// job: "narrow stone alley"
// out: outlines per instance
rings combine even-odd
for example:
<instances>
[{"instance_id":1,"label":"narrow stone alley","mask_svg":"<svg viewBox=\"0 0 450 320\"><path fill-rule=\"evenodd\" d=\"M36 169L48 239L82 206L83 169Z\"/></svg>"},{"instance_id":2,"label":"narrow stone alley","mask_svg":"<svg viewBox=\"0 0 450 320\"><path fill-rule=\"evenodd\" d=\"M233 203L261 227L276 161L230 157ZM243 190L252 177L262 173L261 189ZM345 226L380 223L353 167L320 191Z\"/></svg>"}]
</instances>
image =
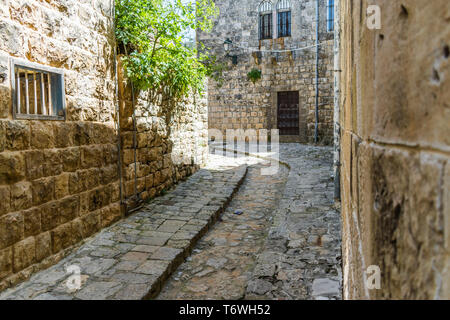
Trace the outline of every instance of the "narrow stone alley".
<instances>
[{"instance_id":1,"label":"narrow stone alley","mask_svg":"<svg viewBox=\"0 0 450 320\"><path fill-rule=\"evenodd\" d=\"M331 170L331 148L285 144L280 147L281 162L275 175L262 175L262 169L271 163L258 157L211 155L208 166L162 197L156 199L136 213L95 235L54 266L34 275L27 281L2 293L0 299L241 299L341 299L340 236L339 212L333 208Z\"/></svg>"},{"instance_id":2,"label":"narrow stone alley","mask_svg":"<svg viewBox=\"0 0 450 320\"><path fill-rule=\"evenodd\" d=\"M276 176L261 175L262 164L257 164L250 167L245 181L236 195L222 216L221 219L197 245L193 251L193 255L187 259L170 279L158 298L163 299L230 299L234 300L246 297L246 289L254 268L258 254L262 251L269 228L283 191L289 170L282 165ZM242 212L241 216L235 213Z\"/></svg>"}]
</instances>

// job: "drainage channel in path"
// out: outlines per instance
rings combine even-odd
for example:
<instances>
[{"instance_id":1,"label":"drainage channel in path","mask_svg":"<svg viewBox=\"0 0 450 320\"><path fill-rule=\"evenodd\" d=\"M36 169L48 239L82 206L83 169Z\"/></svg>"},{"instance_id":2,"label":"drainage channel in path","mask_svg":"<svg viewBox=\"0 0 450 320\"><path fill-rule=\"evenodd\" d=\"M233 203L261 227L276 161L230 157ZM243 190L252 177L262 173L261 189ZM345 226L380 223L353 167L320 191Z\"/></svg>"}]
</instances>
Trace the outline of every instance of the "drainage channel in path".
<instances>
[{"instance_id":1,"label":"drainage channel in path","mask_svg":"<svg viewBox=\"0 0 450 320\"><path fill-rule=\"evenodd\" d=\"M261 175L261 168L268 165L259 160L260 163L250 166L245 181L221 217L219 222L197 243L191 255L174 273L164 285L160 294L157 299L240 299L245 298L247 285L252 275L259 253L263 250L271 224L286 182L289 170L286 166L280 166L277 175Z\"/></svg>"}]
</instances>

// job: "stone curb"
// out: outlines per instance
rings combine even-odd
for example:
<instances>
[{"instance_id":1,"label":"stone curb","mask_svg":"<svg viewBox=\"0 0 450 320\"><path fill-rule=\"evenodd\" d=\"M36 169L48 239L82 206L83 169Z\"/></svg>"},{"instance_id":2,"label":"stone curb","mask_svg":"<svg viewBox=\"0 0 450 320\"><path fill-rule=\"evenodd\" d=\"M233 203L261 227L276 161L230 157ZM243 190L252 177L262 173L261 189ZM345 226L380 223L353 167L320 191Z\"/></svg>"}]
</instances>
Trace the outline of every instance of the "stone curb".
<instances>
[{"instance_id":1,"label":"stone curb","mask_svg":"<svg viewBox=\"0 0 450 320\"><path fill-rule=\"evenodd\" d=\"M201 229L190 239L189 244L182 249L183 250L171 263L164 273L158 280L153 283L150 290L148 294L142 297L143 300L156 298L160 292L166 280L170 277L172 273L176 271L178 267L182 264L185 259L190 256L192 251L196 244L208 231L217 221L220 216L226 209L236 193L238 192L247 175L248 171L248 167L246 167L245 171L240 179L234 188L232 193L222 205L219 210L213 213L207 223L203 225Z\"/></svg>"}]
</instances>

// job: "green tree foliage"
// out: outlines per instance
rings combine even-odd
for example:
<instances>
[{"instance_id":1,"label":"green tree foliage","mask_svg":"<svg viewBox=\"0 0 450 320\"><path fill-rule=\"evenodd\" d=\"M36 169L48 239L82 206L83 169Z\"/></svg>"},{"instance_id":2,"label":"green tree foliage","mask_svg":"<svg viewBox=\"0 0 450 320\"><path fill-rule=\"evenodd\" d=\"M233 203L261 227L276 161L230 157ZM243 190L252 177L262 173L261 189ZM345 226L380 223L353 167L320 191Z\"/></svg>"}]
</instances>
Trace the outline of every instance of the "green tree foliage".
<instances>
[{"instance_id":1,"label":"green tree foliage","mask_svg":"<svg viewBox=\"0 0 450 320\"><path fill-rule=\"evenodd\" d=\"M213 25L213 19L217 16L218 12L213 0L195 0L187 2L180 0L116 0L116 38L126 51L123 61L127 76L138 90L148 90L155 97L159 95L168 100L179 101L186 97L193 92L202 94L204 79L213 72L210 63L213 59L194 46L185 44L185 36L188 30L195 30L210 31Z\"/></svg>"},{"instance_id":2,"label":"green tree foliage","mask_svg":"<svg viewBox=\"0 0 450 320\"><path fill-rule=\"evenodd\" d=\"M254 85L258 80L260 80L262 76L262 74L261 70L255 68L251 70L247 75L248 80L252 81Z\"/></svg>"}]
</instances>

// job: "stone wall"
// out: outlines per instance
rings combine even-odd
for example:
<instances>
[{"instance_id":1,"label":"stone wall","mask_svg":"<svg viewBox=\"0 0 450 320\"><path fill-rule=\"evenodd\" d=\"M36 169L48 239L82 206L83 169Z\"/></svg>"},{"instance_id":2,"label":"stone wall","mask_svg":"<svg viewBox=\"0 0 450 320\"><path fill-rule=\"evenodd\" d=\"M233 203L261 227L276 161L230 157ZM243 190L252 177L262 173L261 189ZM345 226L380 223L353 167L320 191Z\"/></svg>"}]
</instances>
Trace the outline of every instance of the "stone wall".
<instances>
[{"instance_id":1,"label":"stone wall","mask_svg":"<svg viewBox=\"0 0 450 320\"><path fill-rule=\"evenodd\" d=\"M263 40L259 41L258 10L261 0L244 1L226 0L216 2L220 12L212 32L207 34L199 33L197 38L209 48L226 67L223 73L223 84L212 80L209 83L208 115L210 128L222 130L224 134L227 129L277 129L277 91L299 91L300 100L300 117L299 121L300 135L295 141L310 142L314 140L315 114L315 62L316 56L314 44L316 36L315 29L316 9L314 0L292 0L292 37ZM325 43L320 47L319 78L319 139L325 143L331 143L333 134L333 59L332 46L333 32L326 31L326 1L320 0L320 32L319 41ZM230 55L237 55L238 64L233 66L231 58L226 57L223 44L227 38L232 39L233 45ZM254 68L262 70L262 79L254 84L247 79L247 74ZM309 49L276 53L267 51L274 50L286 50L310 46ZM275 5L277 1L271 1Z\"/></svg>"},{"instance_id":2,"label":"stone wall","mask_svg":"<svg viewBox=\"0 0 450 320\"><path fill-rule=\"evenodd\" d=\"M124 78L122 71L119 75L119 88L120 106L121 136L123 151L122 162L124 185L124 197L133 199L136 194L140 200L148 200L162 193L175 183L186 178L205 164L208 151L207 97L191 96L178 107L183 112L172 116L170 120L166 121L167 117L161 103L149 102L149 93L145 92L133 91ZM133 102L135 110L135 124L133 120ZM136 156L136 167L134 160ZM134 102L132 96L134 92Z\"/></svg>"},{"instance_id":3,"label":"stone wall","mask_svg":"<svg viewBox=\"0 0 450 320\"><path fill-rule=\"evenodd\" d=\"M449 57L450 31L449 20L450 4L447 0L365 1L341 0L340 14L341 20L341 118L342 163L341 178L343 230L344 296L349 299L450 299L450 168L450 62ZM367 5L378 4L381 9L381 30L371 30L367 26ZM370 265L379 266L381 273L381 286L379 290L370 288L365 279L373 273L363 274Z\"/></svg>"},{"instance_id":4,"label":"stone wall","mask_svg":"<svg viewBox=\"0 0 450 320\"><path fill-rule=\"evenodd\" d=\"M120 199L119 158L123 164L123 200L131 194L129 180L134 179L134 156L130 158L129 113L121 107L123 153L119 157L118 136L115 108L114 38L111 0L74 1L62 0L2 0L0 10L0 291L30 276L33 272L51 265L63 257L75 244L121 218L125 213ZM167 136L167 129L155 113L146 113L138 110L138 128L145 128L148 134L138 131L138 188L143 200L152 197L198 168L205 159L206 147L194 149L193 145L202 145L201 137L206 137L206 111L203 103L187 105L187 114L171 125L172 136ZM44 65L63 69L65 78L66 116L65 121L17 120L13 119L10 58L17 58ZM199 161L195 164L175 166L171 155L182 151L190 158L195 151ZM127 104L122 100L120 106Z\"/></svg>"}]
</instances>

